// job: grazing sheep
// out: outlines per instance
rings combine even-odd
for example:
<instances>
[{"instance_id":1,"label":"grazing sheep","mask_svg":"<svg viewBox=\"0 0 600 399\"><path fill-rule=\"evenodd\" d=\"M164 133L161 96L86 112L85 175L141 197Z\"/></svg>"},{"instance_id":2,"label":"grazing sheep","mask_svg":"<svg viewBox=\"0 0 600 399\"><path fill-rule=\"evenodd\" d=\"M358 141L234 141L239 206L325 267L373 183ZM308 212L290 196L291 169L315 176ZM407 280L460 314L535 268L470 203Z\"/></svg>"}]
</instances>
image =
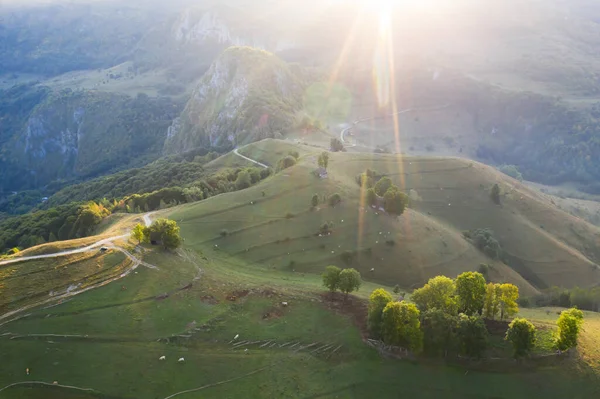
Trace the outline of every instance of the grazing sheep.
<instances>
[{"instance_id":1,"label":"grazing sheep","mask_svg":"<svg viewBox=\"0 0 600 399\"><path fill-rule=\"evenodd\" d=\"M158 359L160 360L163 361L161 360L166 360L166 356L162 355L164 356L162 356Z\"/></svg>"},{"instance_id":2,"label":"grazing sheep","mask_svg":"<svg viewBox=\"0 0 600 399\"><path fill-rule=\"evenodd\" d=\"M53 381L54 386L55 385L58 385L58 382L57 381Z\"/></svg>"},{"instance_id":3,"label":"grazing sheep","mask_svg":"<svg viewBox=\"0 0 600 399\"><path fill-rule=\"evenodd\" d=\"M236 334L234 338L233 339L233 340L237 340L239 338L239 334Z\"/></svg>"},{"instance_id":4,"label":"grazing sheep","mask_svg":"<svg viewBox=\"0 0 600 399\"><path fill-rule=\"evenodd\" d=\"M288 306L288 302L282 302L282 304L281 302L282 306L287 307Z\"/></svg>"},{"instance_id":5,"label":"grazing sheep","mask_svg":"<svg viewBox=\"0 0 600 399\"><path fill-rule=\"evenodd\" d=\"M370 272L374 272L375 270L375 268L371 268L370 271Z\"/></svg>"},{"instance_id":6,"label":"grazing sheep","mask_svg":"<svg viewBox=\"0 0 600 399\"><path fill-rule=\"evenodd\" d=\"M183 362L186 360L182 357L178 359L178 362Z\"/></svg>"}]
</instances>

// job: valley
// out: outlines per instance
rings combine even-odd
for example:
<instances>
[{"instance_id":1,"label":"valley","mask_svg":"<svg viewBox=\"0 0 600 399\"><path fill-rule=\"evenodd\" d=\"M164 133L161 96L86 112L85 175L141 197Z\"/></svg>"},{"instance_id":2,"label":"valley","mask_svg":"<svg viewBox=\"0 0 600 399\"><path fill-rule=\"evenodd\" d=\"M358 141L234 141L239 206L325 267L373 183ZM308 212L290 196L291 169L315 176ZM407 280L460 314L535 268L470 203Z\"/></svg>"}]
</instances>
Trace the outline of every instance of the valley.
<instances>
[{"instance_id":1,"label":"valley","mask_svg":"<svg viewBox=\"0 0 600 399\"><path fill-rule=\"evenodd\" d=\"M594 0L430 0L416 1L174 0L166 3L158 0L9 0L0 7L0 349L0 399L387 398L595 398L600 396L600 101L599 67L600 7Z\"/></svg>"}]
</instances>

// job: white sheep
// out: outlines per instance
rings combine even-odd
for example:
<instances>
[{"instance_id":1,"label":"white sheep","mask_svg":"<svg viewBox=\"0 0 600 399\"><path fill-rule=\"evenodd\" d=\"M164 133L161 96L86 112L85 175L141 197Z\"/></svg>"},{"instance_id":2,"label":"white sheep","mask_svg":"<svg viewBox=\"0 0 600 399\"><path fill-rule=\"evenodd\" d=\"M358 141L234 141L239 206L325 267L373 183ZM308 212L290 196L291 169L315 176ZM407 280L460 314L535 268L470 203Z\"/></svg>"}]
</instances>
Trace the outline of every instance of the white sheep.
<instances>
[{"instance_id":1,"label":"white sheep","mask_svg":"<svg viewBox=\"0 0 600 399\"><path fill-rule=\"evenodd\" d=\"M233 340L237 340L239 338L239 334L236 334L234 338L233 339Z\"/></svg>"},{"instance_id":2,"label":"white sheep","mask_svg":"<svg viewBox=\"0 0 600 399\"><path fill-rule=\"evenodd\" d=\"M184 362L185 361L184 357L182 357L178 359L178 362Z\"/></svg>"},{"instance_id":3,"label":"white sheep","mask_svg":"<svg viewBox=\"0 0 600 399\"><path fill-rule=\"evenodd\" d=\"M370 271L370 272L374 272L375 270L375 268L371 268Z\"/></svg>"},{"instance_id":4,"label":"white sheep","mask_svg":"<svg viewBox=\"0 0 600 399\"><path fill-rule=\"evenodd\" d=\"M166 360L166 356L162 355L164 356L159 357L159 360L164 361L162 360Z\"/></svg>"}]
</instances>

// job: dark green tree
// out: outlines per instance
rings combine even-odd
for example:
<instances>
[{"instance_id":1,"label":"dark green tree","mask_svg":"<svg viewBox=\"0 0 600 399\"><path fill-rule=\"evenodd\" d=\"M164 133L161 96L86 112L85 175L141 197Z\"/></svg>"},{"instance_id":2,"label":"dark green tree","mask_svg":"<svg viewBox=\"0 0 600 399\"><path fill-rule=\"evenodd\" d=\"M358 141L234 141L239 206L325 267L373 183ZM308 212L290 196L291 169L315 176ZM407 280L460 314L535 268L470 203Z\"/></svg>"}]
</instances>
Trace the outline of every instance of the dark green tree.
<instances>
[{"instance_id":1,"label":"dark green tree","mask_svg":"<svg viewBox=\"0 0 600 399\"><path fill-rule=\"evenodd\" d=\"M312 196L311 203L312 207L316 207L317 206L319 202L319 198L317 194L315 194Z\"/></svg>"},{"instance_id":2,"label":"dark green tree","mask_svg":"<svg viewBox=\"0 0 600 399\"><path fill-rule=\"evenodd\" d=\"M447 355L448 351L454 351L457 346L457 339L458 317L447 313L440 309L434 308L423 313L422 316L421 328L424 336L424 350L427 354L436 356L443 355Z\"/></svg>"},{"instance_id":3,"label":"dark green tree","mask_svg":"<svg viewBox=\"0 0 600 399\"><path fill-rule=\"evenodd\" d=\"M474 358L480 358L487 348L488 342L488 333L485 324L481 318L477 316L470 316L460 313L459 318L457 333L460 351L464 355Z\"/></svg>"},{"instance_id":4,"label":"dark green tree","mask_svg":"<svg viewBox=\"0 0 600 399\"><path fill-rule=\"evenodd\" d=\"M162 243L164 249L175 249L181 245L180 229L175 221L162 218L153 222L151 226L144 229L144 236L151 237L157 236Z\"/></svg>"},{"instance_id":5,"label":"dark green tree","mask_svg":"<svg viewBox=\"0 0 600 399\"><path fill-rule=\"evenodd\" d=\"M335 266L331 265L326 267L325 271L322 276L323 285L331 292L335 292L340 286L340 275L342 270Z\"/></svg>"},{"instance_id":6,"label":"dark green tree","mask_svg":"<svg viewBox=\"0 0 600 399\"><path fill-rule=\"evenodd\" d=\"M392 185L392 180L388 177L383 177L375 184L374 188L375 192L377 195L382 197L388 190Z\"/></svg>"},{"instance_id":7,"label":"dark green tree","mask_svg":"<svg viewBox=\"0 0 600 399\"><path fill-rule=\"evenodd\" d=\"M351 292L356 291L361 287L362 281L360 273L356 270L352 268L344 269L340 272L339 277L339 290L347 295Z\"/></svg>"},{"instance_id":8,"label":"dark green tree","mask_svg":"<svg viewBox=\"0 0 600 399\"><path fill-rule=\"evenodd\" d=\"M497 183L493 185L490 194L490 196L493 202L497 204L500 204L500 188L498 184Z\"/></svg>"}]
</instances>

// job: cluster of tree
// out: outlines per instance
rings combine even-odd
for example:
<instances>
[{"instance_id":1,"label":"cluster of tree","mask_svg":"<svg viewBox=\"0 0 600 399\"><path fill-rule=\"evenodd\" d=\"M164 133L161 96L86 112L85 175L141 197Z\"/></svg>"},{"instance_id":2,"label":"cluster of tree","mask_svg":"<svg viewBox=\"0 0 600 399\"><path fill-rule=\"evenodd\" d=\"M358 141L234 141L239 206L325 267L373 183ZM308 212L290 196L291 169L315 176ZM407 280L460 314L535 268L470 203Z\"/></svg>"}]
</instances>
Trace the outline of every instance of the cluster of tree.
<instances>
[{"instance_id":1,"label":"cluster of tree","mask_svg":"<svg viewBox=\"0 0 600 399\"><path fill-rule=\"evenodd\" d=\"M600 287L593 287L585 289L581 288L566 289L557 287L553 287L532 298L524 298L522 302L522 306L529 306L531 305L543 307L549 306L566 307L576 307L579 309L597 312L600 312Z\"/></svg>"},{"instance_id":2,"label":"cluster of tree","mask_svg":"<svg viewBox=\"0 0 600 399\"><path fill-rule=\"evenodd\" d=\"M2 196L0 194L0 211L9 214L24 214L40 204L44 196L41 191L35 190L29 190Z\"/></svg>"},{"instance_id":3,"label":"cluster of tree","mask_svg":"<svg viewBox=\"0 0 600 399\"><path fill-rule=\"evenodd\" d=\"M377 176L376 172L368 170L357 177L357 179L364 189L366 187L366 202L369 206L382 204L385 211L391 214L402 215L409 203L409 197L396 186L392 182L390 178L386 176L380 178L375 182Z\"/></svg>"},{"instance_id":4,"label":"cluster of tree","mask_svg":"<svg viewBox=\"0 0 600 399\"><path fill-rule=\"evenodd\" d=\"M471 241L475 246L489 257L493 259L498 259L502 257L502 249L492 230L485 228L479 228L477 229L463 232L463 236Z\"/></svg>"},{"instance_id":5,"label":"cluster of tree","mask_svg":"<svg viewBox=\"0 0 600 399\"><path fill-rule=\"evenodd\" d=\"M217 158L218 152L210 152L205 149L199 149L182 154L164 157L140 168L130 169L61 188L58 182L47 187L49 191L58 191L49 198L46 206L51 207L68 203L74 201L98 200L102 198L122 198L135 193L148 193L167 187L188 187L208 179L210 176L204 168L205 164ZM219 147L219 151L228 149Z\"/></svg>"},{"instance_id":6,"label":"cluster of tree","mask_svg":"<svg viewBox=\"0 0 600 399\"><path fill-rule=\"evenodd\" d=\"M104 198L96 202L92 201L85 204L75 203L64 205L6 219L0 222L0 252L13 247L26 248L50 241L62 240L87 236L92 232L92 227L108 214L118 212L135 213L151 211L185 203L198 201L225 192L231 192L248 187L270 176L271 169L247 168L227 169L196 182L186 188L176 187L164 188L144 194L133 194L120 199L108 199Z\"/></svg>"},{"instance_id":7,"label":"cluster of tree","mask_svg":"<svg viewBox=\"0 0 600 399\"><path fill-rule=\"evenodd\" d=\"M298 129L302 129L308 131L319 131L323 130L323 124L321 120L316 118L312 118L308 115L303 115L297 118L296 127Z\"/></svg>"},{"instance_id":8,"label":"cluster of tree","mask_svg":"<svg viewBox=\"0 0 600 399\"><path fill-rule=\"evenodd\" d=\"M341 269L335 266L327 266L324 273L322 275L323 284L331 293L339 290L347 295L351 292L356 291L360 288L362 281L360 273L356 270L352 268L345 269Z\"/></svg>"},{"instance_id":9,"label":"cluster of tree","mask_svg":"<svg viewBox=\"0 0 600 399\"><path fill-rule=\"evenodd\" d=\"M366 171L356 176L356 181L358 185L362 188L363 187L366 189L374 187L375 183L379 181L383 176L376 171L370 169L366 169Z\"/></svg>"},{"instance_id":10,"label":"cluster of tree","mask_svg":"<svg viewBox=\"0 0 600 399\"><path fill-rule=\"evenodd\" d=\"M105 217L111 213L103 204L91 201L85 204L75 203L6 219L0 222L0 254L17 246L22 249L48 242L84 237L90 234L98 223Z\"/></svg>"},{"instance_id":11,"label":"cluster of tree","mask_svg":"<svg viewBox=\"0 0 600 399\"><path fill-rule=\"evenodd\" d=\"M402 346L417 352L421 351L434 356L446 356L450 353L456 353L471 357L482 357L488 346L488 332L483 318L493 319L499 315L501 319L511 317L517 313L518 288L511 284L486 284L482 274L475 272L464 272L454 280L444 276L438 276L431 279L421 288L414 291L411 298L414 303L392 301L392 296L383 289L374 290L369 299L368 322L370 334L374 337L392 345ZM504 338L512 344L515 358L528 355L534 347L536 336L536 327L524 318L516 318L510 323ZM561 351L575 346L583 318L581 311L572 309L562 312L557 322L558 332L555 344Z\"/></svg>"},{"instance_id":12,"label":"cluster of tree","mask_svg":"<svg viewBox=\"0 0 600 399\"><path fill-rule=\"evenodd\" d=\"M175 249L181 245L182 240L180 234L180 229L176 222L172 220L162 218L155 221L148 227L141 224L137 224L132 231L131 235L140 244L143 242L148 243L153 241L162 243L161 244L165 250L170 249L170 250Z\"/></svg>"},{"instance_id":13,"label":"cluster of tree","mask_svg":"<svg viewBox=\"0 0 600 399\"><path fill-rule=\"evenodd\" d=\"M268 177L271 173L271 169L265 169L251 167L245 168L226 169L203 180L196 182L192 185L185 188L177 187L164 188L156 191L144 194L135 194L126 197L118 201L113 199L114 206L112 210L115 212L134 212L151 211L181 204L198 201L225 192L231 192L249 187Z\"/></svg>"}]
</instances>

